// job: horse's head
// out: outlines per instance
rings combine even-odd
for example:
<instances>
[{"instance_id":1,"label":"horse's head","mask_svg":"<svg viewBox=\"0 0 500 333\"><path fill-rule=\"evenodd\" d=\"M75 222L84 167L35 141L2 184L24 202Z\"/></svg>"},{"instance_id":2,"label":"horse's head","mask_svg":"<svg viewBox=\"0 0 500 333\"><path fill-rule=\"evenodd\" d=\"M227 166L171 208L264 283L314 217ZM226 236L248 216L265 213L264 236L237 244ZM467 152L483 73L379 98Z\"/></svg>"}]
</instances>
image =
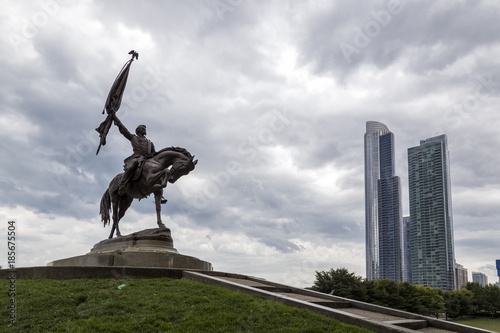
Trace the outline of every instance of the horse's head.
<instances>
[{"instance_id":1,"label":"horse's head","mask_svg":"<svg viewBox=\"0 0 500 333\"><path fill-rule=\"evenodd\" d=\"M194 169L198 161L199 160L194 160L194 156L183 159L177 159L172 165L171 170L170 168L171 174L171 175L168 181L173 184L174 183L181 177L186 175Z\"/></svg>"}]
</instances>

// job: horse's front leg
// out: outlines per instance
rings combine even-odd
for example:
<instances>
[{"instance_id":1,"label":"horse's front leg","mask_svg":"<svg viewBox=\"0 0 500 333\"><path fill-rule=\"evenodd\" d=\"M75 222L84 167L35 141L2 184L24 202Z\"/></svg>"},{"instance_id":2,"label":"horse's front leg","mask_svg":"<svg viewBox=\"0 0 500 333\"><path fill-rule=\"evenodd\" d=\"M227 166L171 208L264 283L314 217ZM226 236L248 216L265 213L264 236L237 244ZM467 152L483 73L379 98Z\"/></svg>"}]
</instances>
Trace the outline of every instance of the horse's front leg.
<instances>
[{"instance_id":1,"label":"horse's front leg","mask_svg":"<svg viewBox=\"0 0 500 333\"><path fill-rule=\"evenodd\" d=\"M116 229L116 236L121 236L119 235L118 226L118 222L115 215L115 209L113 206L113 218L112 216L113 222L111 226L111 233L109 235L108 239L114 238L113 237L113 235L115 232Z\"/></svg>"},{"instance_id":2,"label":"horse's front leg","mask_svg":"<svg viewBox=\"0 0 500 333\"><path fill-rule=\"evenodd\" d=\"M121 236L121 234L118 227L118 223L113 222L113 223L112 227L111 232L108 238L109 239L113 238L114 231L116 230L116 236L119 237Z\"/></svg>"},{"instance_id":3,"label":"horse's front leg","mask_svg":"<svg viewBox=\"0 0 500 333\"><path fill-rule=\"evenodd\" d=\"M110 234L108 238L109 239L113 238L113 236L115 229L115 225L114 221L113 221Z\"/></svg>"},{"instance_id":4,"label":"horse's front leg","mask_svg":"<svg viewBox=\"0 0 500 333\"><path fill-rule=\"evenodd\" d=\"M154 190L159 190L165 188L167 185L168 179L169 179L171 175L171 171L168 169L164 169L163 172L162 176L160 178L161 182L159 184L155 184L153 187Z\"/></svg>"},{"instance_id":5,"label":"horse's front leg","mask_svg":"<svg viewBox=\"0 0 500 333\"><path fill-rule=\"evenodd\" d=\"M121 233L119 229L119 221L117 221L116 226L116 235L117 237L121 237Z\"/></svg>"},{"instance_id":6,"label":"horse's front leg","mask_svg":"<svg viewBox=\"0 0 500 333\"><path fill-rule=\"evenodd\" d=\"M161 219L161 203L163 191L162 189L161 189L154 192L155 197L155 201L157 217L157 221L158 227L162 229L166 229L166 227L163 223Z\"/></svg>"}]
</instances>

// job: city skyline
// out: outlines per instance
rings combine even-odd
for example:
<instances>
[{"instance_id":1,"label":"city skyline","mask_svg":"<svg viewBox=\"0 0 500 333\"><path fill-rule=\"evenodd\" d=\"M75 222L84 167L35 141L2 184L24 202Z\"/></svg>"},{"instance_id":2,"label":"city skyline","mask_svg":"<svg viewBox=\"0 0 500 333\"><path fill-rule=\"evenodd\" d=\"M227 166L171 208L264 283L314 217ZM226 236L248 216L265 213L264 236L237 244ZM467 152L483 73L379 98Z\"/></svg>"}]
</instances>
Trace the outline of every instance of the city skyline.
<instances>
[{"instance_id":1,"label":"city skyline","mask_svg":"<svg viewBox=\"0 0 500 333\"><path fill-rule=\"evenodd\" d=\"M463 285L463 278L467 279L467 270L456 264L454 246L452 201L448 142L446 134L422 140L419 146L408 148L408 180L410 216L403 217L402 208L400 179L395 173L395 135L389 129L387 125L376 121L367 121L364 139L365 175L366 274L368 279L389 279L399 282L408 281L413 284L429 286L436 289L452 290L457 288L459 282ZM456 278L460 271L460 281Z\"/></svg>"},{"instance_id":2,"label":"city skyline","mask_svg":"<svg viewBox=\"0 0 500 333\"><path fill-rule=\"evenodd\" d=\"M440 154L443 163L444 193L437 193L445 196L445 229L446 237L443 238L445 243L445 264L447 268L448 281L440 286L435 281L430 284L427 280L433 278L425 273L425 269L417 269L415 275L425 275L425 277L417 278L412 282L411 266L411 246L410 236L412 232L410 226L411 216L402 216L401 187L399 176L395 176L394 147L394 134L389 129L387 125L377 121L367 121L364 143L365 165L365 227L366 273L367 279L382 279L386 278L396 281L408 281L417 284L427 285L436 288L444 288L448 290L459 288L464 285L464 281L473 281L474 273L469 280L468 268L456 263L454 244L452 202L449 157L447 134L443 134L420 141L420 146L408 148L408 165L415 163L416 157L411 158L415 161L410 161L410 151L421 149L427 144L440 143L443 150ZM387 247L393 249L395 242L401 243L400 261L396 263L393 259L397 257L392 253L391 260L384 260L382 256L389 254ZM432 245L425 248L430 259L436 261L436 252L443 253L442 251L436 251L436 239L429 241ZM390 216L383 212L382 203L390 201L388 208L398 207ZM395 229L388 229L396 224L391 221L395 215L400 216L400 225ZM393 181L391 190L388 189L388 177ZM400 239L394 241L396 230L399 230ZM410 168L408 168L408 181L412 179ZM376 191L374 188L374 180L378 177ZM384 220L389 221L386 226L382 227ZM387 200L392 197L399 198L399 200ZM421 265L422 257L416 256ZM414 238L415 243L423 243L418 241ZM434 263L427 268L437 265ZM436 205L436 199L432 204ZM395 197L392 192L397 193ZM384 242L388 245L383 246Z\"/></svg>"},{"instance_id":3,"label":"city skyline","mask_svg":"<svg viewBox=\"0 0 500 333\"><path fill-rule=\"evenodd\" d=\"M414 236L414 242L420 246L414 253L421 253L414 258L420 263L416 267L424 265L423 269L414 269L416 279L412 281L410 236L412 232L410 225L411 216L402 217L401 188L399 177L395 175L394 150L394 135L385 124L375 121L367 121L365 136L365 184L366 262L367 275L374 279L383 279L387 278L396 281L405 281L449 290L462 287L469 279L468 269L462 265L456 262L454 246L452 202L448 144L447 134L440 135L420 141L420 146L408 148L408 164L413 170L408 169L408 180L417 180L416 184L427 181L435 183L436 179L431 177L427 179L418 177L418 160L432 160L431 165L441 160L442 167L432 170L432 172L442 172L444 181L441 185L447 189L436 192L436 187L432 186L423 190L417 189L417 191L426 192L434 207L442 201L447 203L441 207L446 214L434 216L427 214L430 225L423 228L431 229L439 224L438 220L442 217L445 222L442 230L445 237L432 239L432 233L428 230L424 232L426 236L419 240ZM440 157L432 156L437 148L433 147L429 150L426 146L440 143L439 153ZM395 261L398 255L393 253L395 243L401 243L399 261ZM445 274L435 272L435 266L444 265L447 269ZM430 210L430 204L425 207L414 207L414 211ZM445 275L448 282L442 283L436 282L436 273L439 280ZM380 177L377 181L377 193L372 189L375 177ZM375 223L368 218L375 216L374 211L377 212L375 221L377 225L370 227ZM400 224L394 223L394 216L400 217ZM429 244L422 247L422 239L427 239ZM438 257L443 255L447 259L439 261ZM415 201L410 193L410 198L420 205L420 199ZM374 250L374 243L379 245L378 251ZM416 171L417 177L412 177L411 173ZM437 248L444 243L444 250ZM441 200L433 195L444 196ZM421 263L427 260L427 266ZM416 190L410 185L410 190ZM420 231L423 225L418 225ZM429 192L434 194L429 197ZM417 228L413 228L414 234ZM377 234L372 230L378 230ZM374 234L378 236L373 239Z\"/></svg>"}]
</instances>

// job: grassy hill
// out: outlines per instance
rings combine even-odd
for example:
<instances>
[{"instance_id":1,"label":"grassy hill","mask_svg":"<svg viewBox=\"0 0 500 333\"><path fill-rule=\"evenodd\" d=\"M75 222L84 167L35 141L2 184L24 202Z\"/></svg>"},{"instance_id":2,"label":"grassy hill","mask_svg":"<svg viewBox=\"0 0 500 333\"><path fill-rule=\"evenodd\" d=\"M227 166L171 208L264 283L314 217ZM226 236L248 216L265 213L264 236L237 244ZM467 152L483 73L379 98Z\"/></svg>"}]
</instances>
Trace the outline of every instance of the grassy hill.
<instances>
[{"instance_id":1,"label":"grassy hill","mask_svg":"<svg viewBox=\"0 0 500 333\"><path fill-rule=\"evenodd\" d=\"M10 281L0 281L0 331L5 332L245 332L335 332L366 333L370 331L352 326L299 309L222 288L190 281L169 279L89 279L67 280L16 280L16 323L9 326L9 311L8 306L11 299L8 295ZM124 289L116 289L121 284L125 284Z\"/></svg>"},{"instance_id":2,"label":"grassy hill","mask_svg":"<svg viewBox=\"0 0 500 333\"><path fill-rule=\"evenodd\" d=\"M482 317L480 318L471 318L452 320L455 322L461 324L489 330L496 332L500 332L500 318L488 318Z\"/></svg>"}]
</instances>

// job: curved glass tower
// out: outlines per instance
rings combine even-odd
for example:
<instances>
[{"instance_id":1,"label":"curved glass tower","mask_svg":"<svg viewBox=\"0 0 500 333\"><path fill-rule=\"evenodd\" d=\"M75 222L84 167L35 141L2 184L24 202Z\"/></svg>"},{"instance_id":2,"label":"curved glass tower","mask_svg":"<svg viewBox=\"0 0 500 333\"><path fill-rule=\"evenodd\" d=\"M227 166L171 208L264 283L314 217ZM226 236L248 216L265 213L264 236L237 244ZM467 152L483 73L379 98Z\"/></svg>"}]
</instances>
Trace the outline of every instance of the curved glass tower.
<instances>
[{"instance_id":1,"label":"curved glass tower","mask_svg":"<svg viewBox=\"0 0 500 333\"><path fill-rule=\"evenodd\" d=\"M379 279L389 279L399 282L404 280L403 240L403 231L401 197L401 187L400 178L395 175L395 152L394 135L384 124L368 120L366 124L365 143L365 212L366 234L366 272L368 280Z\"/></svg>"},{"instance_id":2,"label":"curved glass tower","mask_svg":"<svg viewBox=\"0 0 500 333\"><path fill-rule=\"evenodd\" d=\"M371 121L366 121L366 132L364 136L364 153L365 175L365 227L366 249L366 278L369 280L378 279L379 275L379 240L378 217L378 181L380 178L380 152L379 137L385 134L391 133L386 125L379 122Z\"/></svg>"}]
</instances>

